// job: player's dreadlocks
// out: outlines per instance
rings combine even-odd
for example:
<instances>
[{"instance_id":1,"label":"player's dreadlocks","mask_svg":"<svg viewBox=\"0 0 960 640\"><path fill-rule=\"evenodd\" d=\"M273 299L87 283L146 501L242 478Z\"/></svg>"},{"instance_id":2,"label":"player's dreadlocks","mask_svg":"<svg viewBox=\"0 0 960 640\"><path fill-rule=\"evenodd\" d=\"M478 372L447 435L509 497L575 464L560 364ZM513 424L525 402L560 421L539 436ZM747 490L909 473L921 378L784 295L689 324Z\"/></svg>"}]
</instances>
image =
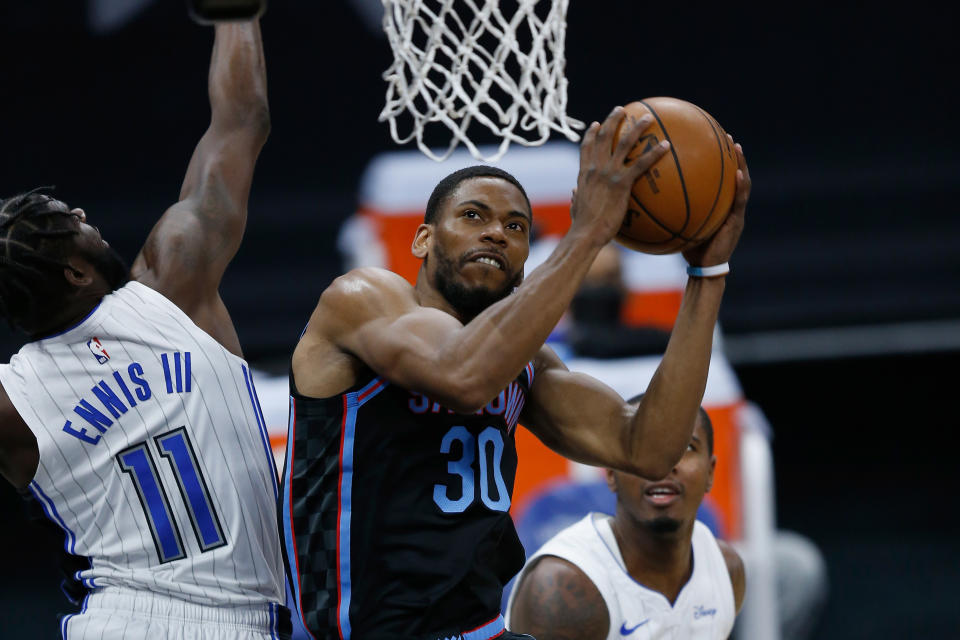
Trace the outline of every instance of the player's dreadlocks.
<instances>
[{"instance_id":1,"label":"player's dreadlocks","mask_svg":"<svg viewBox=\"0 0 960 640\"><path fill-rule=\"evenodd\" d=\"M72 215L55 199L44 193L49 188L40 188L0 201L0 313L9 324L31 333L40 328L47 318L55 313L70 285L63 276L63 268L70 268L66 261L72 246L71 238L79 232L71 221Z\"/></svg>"}]
</instances>

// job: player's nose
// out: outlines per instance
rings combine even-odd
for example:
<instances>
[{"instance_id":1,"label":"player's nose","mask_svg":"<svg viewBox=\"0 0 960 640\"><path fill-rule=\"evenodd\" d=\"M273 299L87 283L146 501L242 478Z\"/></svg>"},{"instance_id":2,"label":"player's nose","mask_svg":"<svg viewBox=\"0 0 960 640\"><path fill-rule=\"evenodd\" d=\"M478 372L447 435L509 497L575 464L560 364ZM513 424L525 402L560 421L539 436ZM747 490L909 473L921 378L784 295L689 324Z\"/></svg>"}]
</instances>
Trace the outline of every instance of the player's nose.
<instances>
[{"instance_id":1,"label":"player's nose","mask_svg":"<svg viewBox=\"0 0 960 640\"><path fill-rule=\"evenodd\" d=\"M482 238L502 245L506 245L506 236L505 231L502 225L499 221L493 221L484 227Z\"/></svg>"},{"instance_id":2,"label":"player's nose","mask_svg":"<svg viewBox=\"0 0 960 640\"><path fill-rule=\"evenodd\" d=\"M80 208L75 208L71 210L71 213L77 215L82 222L86 223L86 215L84 210Z\"/></svg>"}]
</instances>

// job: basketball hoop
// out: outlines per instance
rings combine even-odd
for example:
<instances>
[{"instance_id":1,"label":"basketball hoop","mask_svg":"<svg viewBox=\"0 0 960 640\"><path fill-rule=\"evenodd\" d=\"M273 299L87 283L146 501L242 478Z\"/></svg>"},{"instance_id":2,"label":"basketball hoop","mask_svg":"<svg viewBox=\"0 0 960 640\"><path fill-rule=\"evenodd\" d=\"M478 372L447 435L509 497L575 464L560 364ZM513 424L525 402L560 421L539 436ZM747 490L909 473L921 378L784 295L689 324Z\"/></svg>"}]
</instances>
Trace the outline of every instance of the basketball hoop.
<instances>
[{"instance_id":1,"label":"basketball hoop","mask_svg":"<svg viewBox=\"0 0 960 640\"><path fill-rule=\"evenodd\" d=\"M567 102L564 49L568 0L382 0L385 9L383 23L395 60L383 76L387 83L385 106L378 121L389 121L391 136L400 145L415 139L420 150L432 159L442 161L462 142L478 160L497 161L512 143L535 147L547 141L553 130L573 141L580 140L575 130L584 128L583 123L566 115ZM494 156L484 157L470 138L470 125L488 130L503 140ZM447 128L452 135L446 151L437 156L426 144L423 137L428 125ZM409 125L409 134L399 131Z\"/></svg>"}]
</instances>

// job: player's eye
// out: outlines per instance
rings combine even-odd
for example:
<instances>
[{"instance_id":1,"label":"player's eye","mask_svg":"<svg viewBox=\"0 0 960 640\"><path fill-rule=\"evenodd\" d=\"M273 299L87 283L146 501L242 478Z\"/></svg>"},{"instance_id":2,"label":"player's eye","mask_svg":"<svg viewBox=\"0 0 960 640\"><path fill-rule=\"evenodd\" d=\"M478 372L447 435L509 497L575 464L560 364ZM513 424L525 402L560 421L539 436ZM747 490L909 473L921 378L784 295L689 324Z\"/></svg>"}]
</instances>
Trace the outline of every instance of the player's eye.
<instances>
[{"instance_id":1,"label":"player's eye","mask_svg":"<svg viewBox=\"0 0 960 640\"><path fill-rule=\"evenodd\" d=\"M463 216L469 218L474 219L479 218L480 214L476 210L470 209L464 211Z\"/></svg>"},{"instance_id":2,"label":"player's eye","mask_svg":"<svg viewBox=\"0 0 960 640\"><path fill-rule=\"evenodd\" d=\"M519 231L523 232L524 231L524 227L522 224L514 222L514 223L509 223L508 228Z\"/></svg>"}]
</instances>

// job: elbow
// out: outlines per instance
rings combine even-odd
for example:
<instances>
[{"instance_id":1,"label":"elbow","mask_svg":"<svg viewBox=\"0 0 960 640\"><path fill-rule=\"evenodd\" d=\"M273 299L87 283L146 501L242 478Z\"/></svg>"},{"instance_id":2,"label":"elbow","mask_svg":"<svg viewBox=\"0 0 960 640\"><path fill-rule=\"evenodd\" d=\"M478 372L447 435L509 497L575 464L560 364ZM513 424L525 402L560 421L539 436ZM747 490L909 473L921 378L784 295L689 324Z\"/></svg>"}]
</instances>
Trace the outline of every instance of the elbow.
<instances>
[{"instance_id":1,"label":"elbow","mask_svg":"<svg viewBox=\"0 0 960 640\"><path fill-rule=\"evenodd\" d=\"M675 456L671 453L660 451L639 453L634 450L626 464L628 473L639 476L651 481L658 481L663 479L671 473L683 455Z\"/></svg>"},{"instance_id":2,"label":"elbow","mask_svg":"<svg viewBox=\"0 0 960 640\"><path fill-rule=\"evenodd\" d=\"M265 96L259 99L252 100L243 104L235 104L231 106L222 108L214 108L211 123L211 131L215 131L225 136L238 137L252 141L261 146L266 142L271 130L271 118L269 106Z\"/></svg>"},{"instance_id":3,"label":"elbow","mask_svg":"<svg viewBox=\"0 0 960 640\"><path fill-rule=\"evenodd\" d=\"M472 414L479 411L494 399L500 390L491 390L489 381L482 380L475 376L455 372L446 377L449 381L446 395L447 399L443 402L446 407L460 414Z\"/></svg>"},{"instance_id":4,"label":"elbow","mask_svg":"<svg viewBox=\"0 0 960 640\"><path fill-rule=\"evenodd\" d=\"M491 399L484 396L475 391L459 385L458 388L450 390L448 398L442 403L448 408L459 414L467 415L475 413L481 410Z\"/></svg>"},{"instance_id":5,"label":"elbow","mask_svg":"<svg viewBox=\"0 0 960 640\"><path fill-rule=\"evenodd\" d=\"M269 135L272 127L270 111L265 97L263 101L250 109L250 113L246 121L245 125L252 135L263 142L265 142Z\"/></svg>"},{"instance_id":6,"label":"elbow","mask_svg":"<svg viewBox=\"0 0 960 640\"><path fill-rule=\"evenodd\" d=\"M667 477L673 469L673 465L668 465L658 461L646 461L636 465L635 469L630 472L646 479L652 481L658 481Z\"/></svg>"}]
</instances>

